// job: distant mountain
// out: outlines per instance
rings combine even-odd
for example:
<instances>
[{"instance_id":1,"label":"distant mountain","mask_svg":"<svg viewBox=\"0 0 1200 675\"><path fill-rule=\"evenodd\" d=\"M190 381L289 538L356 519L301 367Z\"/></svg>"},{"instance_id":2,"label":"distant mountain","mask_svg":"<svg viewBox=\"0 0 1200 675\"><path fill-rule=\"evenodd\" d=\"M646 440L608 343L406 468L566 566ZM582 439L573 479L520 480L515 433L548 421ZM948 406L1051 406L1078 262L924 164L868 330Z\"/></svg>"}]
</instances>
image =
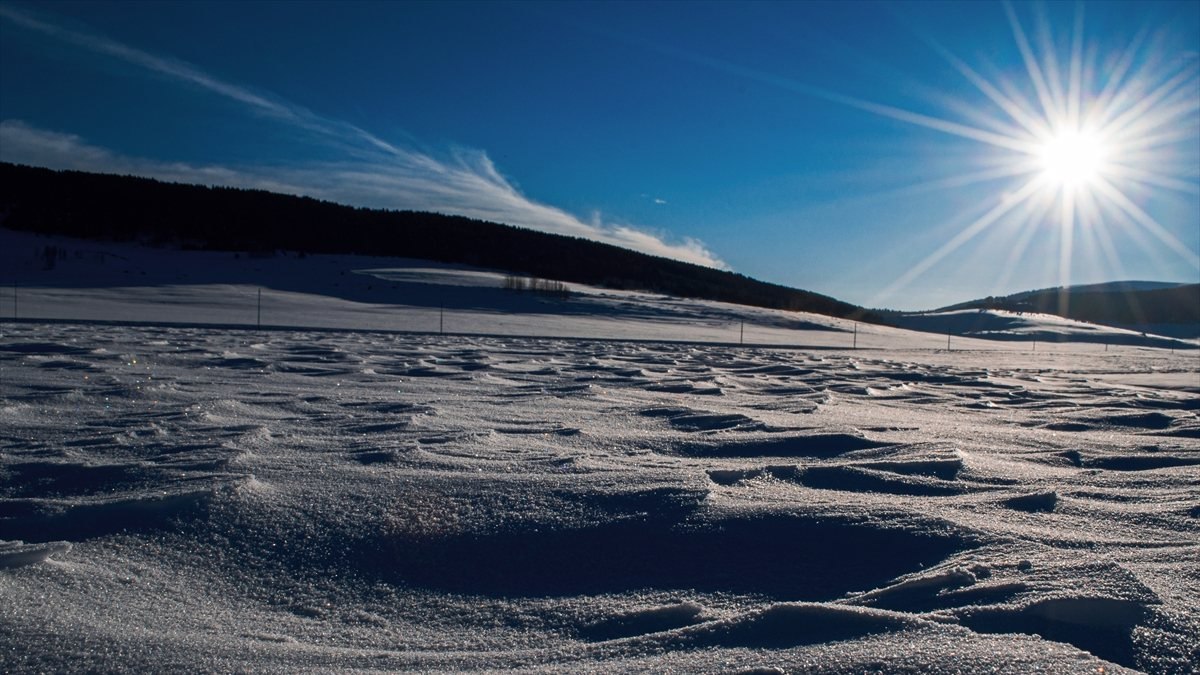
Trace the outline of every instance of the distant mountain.
<instances>
[{"instance_id":1,"label":"distant mountain","mask_svg":"<svg viewBox=\"0 0 1200 675\"><path fill-rule=\"evenodd\" d=\"M946 312L974 309L1050 314L1081 321L1176 337L1200 337L1200 284L1185 284L1143 281L1121 281L1107 283L1035 290L999 297L990 297L941 308L936 312Z\"/></svg>"},{"instance_id":2,"label":"distant mountain","mask_svg":"<svg viewBox=\"0 0 1200 675\"><path fill-rule=\"evenodd\" d=\"M867 321L878 320L877 315L831 297L755 280L743 275L640 253L598 242L461 217L433 213L357 208L314 199L254 190L170 183L144 178L48 169L0 163L0 225L14 230L187 248L256 252L286 250L313 253L354 254L407 257L484 267L549 279L615 288L646 290L675 296L707 299L768 308L810 312Z\"/></svg>"}]
</instances>

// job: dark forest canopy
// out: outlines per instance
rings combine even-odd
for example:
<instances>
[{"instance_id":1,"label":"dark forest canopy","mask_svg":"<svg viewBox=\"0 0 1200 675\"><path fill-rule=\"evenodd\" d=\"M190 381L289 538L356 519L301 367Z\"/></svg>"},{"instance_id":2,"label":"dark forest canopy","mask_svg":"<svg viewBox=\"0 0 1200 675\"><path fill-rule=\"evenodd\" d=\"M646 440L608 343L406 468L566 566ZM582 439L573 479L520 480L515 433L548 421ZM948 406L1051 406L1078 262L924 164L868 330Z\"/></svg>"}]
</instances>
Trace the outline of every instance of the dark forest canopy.
<instances>
[{"instance_id":1,"label":"dark forest canopy","mask_svg":"<svg viewBox=\"0 0 1200 675\"><path fill-rule=\"evenodd\" d=\"M826 296L754 280L746 276L646 254L603 243L462 217L423 212L357 208L314 199L255 190L170 183L138 177L55 170L0 163L0 213L5 227L38 233L213 250L244 251L288 250L315 253L408 257L497 269L513 273L612 288L646 290L670 295L868 320L874 317L858 307Z\"/></svg>"}]
</instances>

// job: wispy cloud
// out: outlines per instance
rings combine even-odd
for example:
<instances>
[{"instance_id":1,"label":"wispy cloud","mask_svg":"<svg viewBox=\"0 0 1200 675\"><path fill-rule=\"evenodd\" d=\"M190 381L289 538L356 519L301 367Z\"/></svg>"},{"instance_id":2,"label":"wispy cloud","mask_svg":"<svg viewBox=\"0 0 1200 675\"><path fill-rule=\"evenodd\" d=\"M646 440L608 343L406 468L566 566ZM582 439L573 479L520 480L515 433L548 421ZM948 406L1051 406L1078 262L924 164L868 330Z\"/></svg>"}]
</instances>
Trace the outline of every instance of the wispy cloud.
<instances>
[{"instance_id":1,"label":"wispy cloud","mask_svg":"<svg viewBox=\"0 0 1200 675\"><path fill-rule=\"evenodd\" d=\"M0 120L0 160L55 168L138 174L166 180L266 189L371 207L426 210L495 221L599 241L652 254L716 268L728 268L699 241L688 238L676 242L626 225L607 223L595 217L589 223L561 209L529 199L504 177L483 150L455 149L439 156L409 147L414 144L394 144L352 124L324 116L274 95L222 80L190 64L149 53L96 34L66 28L0 4L0 17L24 28L92 52L114 58L240 104L248 113L283 124L339 152L343 160L302 162L288 167L199 165L128 157L92 144L75 135L39 128L18 120Z\"/></svg>"}]
</instances>

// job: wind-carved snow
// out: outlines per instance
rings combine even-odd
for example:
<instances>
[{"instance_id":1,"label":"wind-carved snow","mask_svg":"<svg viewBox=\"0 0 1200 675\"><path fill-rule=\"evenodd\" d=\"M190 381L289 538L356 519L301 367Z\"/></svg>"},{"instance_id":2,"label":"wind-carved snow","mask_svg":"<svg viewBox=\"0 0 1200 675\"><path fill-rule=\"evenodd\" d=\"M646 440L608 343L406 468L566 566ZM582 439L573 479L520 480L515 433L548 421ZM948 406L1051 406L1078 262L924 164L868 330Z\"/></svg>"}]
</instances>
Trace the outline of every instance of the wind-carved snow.
<instances>
[{"instance_id":1,"label":"wind-carved snow","mask_svg":"<svg viewBox=\"0 0 1200 675\"><path fill-rule=\"evenodd\" d=\"M1200 381L1189 387L1177 374L1195 372L1195 355L1152 350L1046 355L917 351L813 352L748 347L524 338L28 323L3 325L0 394L0 648L5 670L461 670L466 669L777 670L1117 670L1121 666L1162 673L1193 671L1200 624Z\"/></svg>"},{"instance_id":2,"label":"wind-carved snow","mask_svg":"<svg viewBox=\"0 0 1200 675\"><path fill-rule=\"evenodd\" d=\"M1189 673L1200 667L1200 365L1196 352L1133 347L1130 335L1111 332L1112 348L1072 337L1104 331L1059 321L1063 344L999 342L924 334L815 316L582 287L566 301L504 292L502 274L411 261L154 251L130 246L113 255L69 257L52 270L33 270L1 297L0 351L0 670L18 672L136 670L323 672L488 670L710 672L1012 671ZM0 254L20 263L45 242L0 229ZM258 289L263 288L263 330L253 330Z\"/></svg>"}]
</instances>

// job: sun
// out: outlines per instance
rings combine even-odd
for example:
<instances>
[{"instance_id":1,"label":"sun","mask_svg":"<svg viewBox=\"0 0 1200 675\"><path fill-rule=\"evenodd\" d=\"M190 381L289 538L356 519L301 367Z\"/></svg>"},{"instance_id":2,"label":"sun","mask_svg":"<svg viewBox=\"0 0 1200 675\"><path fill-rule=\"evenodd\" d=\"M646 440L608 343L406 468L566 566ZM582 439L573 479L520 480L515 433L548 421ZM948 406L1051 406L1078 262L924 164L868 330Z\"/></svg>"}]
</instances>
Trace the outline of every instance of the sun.
<instances>
[{"instance_id":1,"label":"sun","mask_svg":"<svg viewBox=\"0 0 1200 675\"><path fill-rule=\"evenodd\" d=\"M1080 189L1093 185L1102 177L1109 154L1109 148L1095 132L1066 128L1059 131L1044 141L1037 149L1037 159L1044 179L1053 186L1068 189Z\"/></svg>"},{"instance_id":2,"label":"sun","mask_svg":"<svg viewBox=\"0 0 1200 675\"><path fill-rule=\"evenodd\" d=\"M1048 271L1056 262L1045 251L1056 247L1058 285L1070 286L1077 258L1120 279L1124 275L1120 240L1127 238L1145 254L1164 261L1168 251L1193 270L1200 270L1200 254L1156 218L1148 204L1168 204L1180 194L1191 199L1200 191L1195 172L1196 129L1200 127L1200 62L1193 58L1171 58L1160 52L1172 42L1161 32L1162 40L1149 39L1150 25L1123 47L1086 39L1083 4L1077 2L1068 35L1055 36L1048 14L1036 9L1036 33L1028 34L1013 3L1002 3L1019 57L1010 64L985 62L986 70L978 70L930 38L925 41L982 96L947 95L938 100L952 102L952 117L906 109L843 96L833 99L886 117L979 143L986 148L976 170L962 170L944 179L919 184L956 190L995 182L996 194L966 208L975 215L955 227L955 232L878 294L872 303L881 302L987 231L1011 236L1011 248L999 266L998 288L1005 286L1030 252L1044 257Z\"/></svg>"}]
</instances>

